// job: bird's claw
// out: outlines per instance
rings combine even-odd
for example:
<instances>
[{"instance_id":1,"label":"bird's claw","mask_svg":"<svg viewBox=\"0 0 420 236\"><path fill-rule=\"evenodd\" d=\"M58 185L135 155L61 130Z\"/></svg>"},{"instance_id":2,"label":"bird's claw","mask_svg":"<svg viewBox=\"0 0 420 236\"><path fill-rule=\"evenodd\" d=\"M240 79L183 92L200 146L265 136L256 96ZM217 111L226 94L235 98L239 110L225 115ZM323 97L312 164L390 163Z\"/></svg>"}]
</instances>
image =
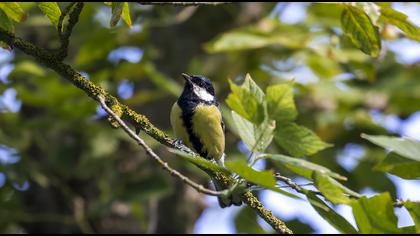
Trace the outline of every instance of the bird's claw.
<instances>
[{"instance_id":1,"label":"bird's claw","mask_svg":"<svg viewBox=\"0 0 420 236\"><path fill-rule=\"evenodd\" d=\"M180 139L176 139L173 141L173 145L175 146L179 146L184 145L183 141Z\"/></svg>"}]
</instances>

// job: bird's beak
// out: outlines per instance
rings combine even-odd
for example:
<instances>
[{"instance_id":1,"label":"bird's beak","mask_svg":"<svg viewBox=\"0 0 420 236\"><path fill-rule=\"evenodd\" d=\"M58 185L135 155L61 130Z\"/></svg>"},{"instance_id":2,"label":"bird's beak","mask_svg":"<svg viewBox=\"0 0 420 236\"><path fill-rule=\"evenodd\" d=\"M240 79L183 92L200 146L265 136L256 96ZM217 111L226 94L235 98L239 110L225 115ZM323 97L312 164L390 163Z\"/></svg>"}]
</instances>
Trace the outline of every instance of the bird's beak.
<instances>
[{"instance_id":1,"label":"bird's beak","mask_svg":"<svg viewBox=\"0 0 420 236\"><path fill-rule=\"evenodd\" d=\"M187 83L191 84L192 83L191 79L193 78L191 76L185 73L182 73L182 75Z\"/></svg>"}]
</instances>

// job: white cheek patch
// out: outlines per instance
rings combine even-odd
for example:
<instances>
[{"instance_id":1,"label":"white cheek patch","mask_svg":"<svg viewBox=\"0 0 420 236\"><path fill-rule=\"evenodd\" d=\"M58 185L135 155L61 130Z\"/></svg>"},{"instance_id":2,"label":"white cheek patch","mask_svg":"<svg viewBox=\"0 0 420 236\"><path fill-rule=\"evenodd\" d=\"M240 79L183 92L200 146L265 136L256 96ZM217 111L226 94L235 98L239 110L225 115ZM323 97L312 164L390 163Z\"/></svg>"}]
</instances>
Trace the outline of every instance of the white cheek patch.
<instances>
[{"instance_id":1,"label":"white cheek patch","mask_svg":"<svg viewBox=\"0 0 420 236\"><path fill-rule=\"evenodd\" d=\"M196 95L201 99L205 101L210 102L214 100L214 96L212 95L203 88L202 88L198 86L194 85L193 90Z\"/></svg>"}]
</instances>

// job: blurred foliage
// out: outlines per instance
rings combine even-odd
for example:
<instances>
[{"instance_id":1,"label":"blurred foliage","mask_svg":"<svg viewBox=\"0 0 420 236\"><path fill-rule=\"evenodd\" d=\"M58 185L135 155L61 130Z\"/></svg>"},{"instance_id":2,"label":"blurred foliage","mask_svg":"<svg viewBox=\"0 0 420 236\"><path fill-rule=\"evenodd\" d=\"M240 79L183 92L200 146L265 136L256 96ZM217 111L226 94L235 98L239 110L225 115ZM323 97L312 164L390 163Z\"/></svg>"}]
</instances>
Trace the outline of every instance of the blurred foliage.
<instances>
[{"instance_id":1,"label":"blurred foliage","mask_svg":"<svg viewBox=\"0 0 420 236\"><path fill-rule=\"evenodd\" d=\"M419 58L411 64L403 63L387 45L403 40L419 41L418 22L410 22L406 15L393 9L392 3L239 3L210 6L189 7L108 2L104 3L86 3L70 38L69 52L66 62L111 93L119 96L123 102L149 117L152 123L170 133L169 112L182 87L180 76L182 72L206 75L214 82L227 126L226 141L227 157L235 160L227 163L228 169L255 183L284 194L292 194L277 187L271 175L273 169L291 178L302 176L312 181L327 199L320 198L310 192L305 196L320 215L342 233L389 233L419 233L419 202L405 201L404 205L414 220L415 227L398 228L392 204L398 196L388 173L410 179L418 178L419 168L418 156L419 142L380 136L399 136L375 121L372 114L395 115L403 121L420 110ZM6 80L0 72L0 93L13 88L22 104L18 112L12 112L3 98L0 105L0 232L57 233L137 233L192 232L195 222L205 208L202 196L162 171L123 133L110 127L98 106L75 87L22 52L1 50L0 54L11 55L9 59L0 60L0 68L14 66ZM57 49L60 44L56 29L61 13L68 8L69 3L25 3L0 3L0 27L47 49ZM187 161L191 157L177 158L144 134L145 140L172 165L196 181L206 184L209 178ZM265 233L255 213L247 208L242 208L233 222L238 233ZM339 160L350 144L364 150L353 167L346 166ZM351 204L357 225L357 230L333 209L335 204ZM293 4L304 7L305 18L295 23L286 23L283 16ZM296 233L311 233L314 227L295 219L287 222ZM250 151L254 162L265 158L267 171L256 171L245 164ZM380 193L372 197L350 198L367 189ZM369 134L368 141L359 136L363 133ZM259 156L264 151L275 155ZM382 147L394 150L387 154ZM219 167L202 162L210 168ZM0 46L10 50L3 42Z\"/></svg>"}]
</instances>

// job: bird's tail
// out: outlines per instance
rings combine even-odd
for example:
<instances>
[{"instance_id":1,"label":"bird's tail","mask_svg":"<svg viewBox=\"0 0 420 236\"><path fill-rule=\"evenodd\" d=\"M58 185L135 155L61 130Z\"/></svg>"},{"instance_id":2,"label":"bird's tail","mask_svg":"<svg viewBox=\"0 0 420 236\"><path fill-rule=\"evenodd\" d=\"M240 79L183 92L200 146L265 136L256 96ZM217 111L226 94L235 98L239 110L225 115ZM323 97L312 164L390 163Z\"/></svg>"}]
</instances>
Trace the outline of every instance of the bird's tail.
<instances>
[{"instance_id":1,"label":"bird's tail","mask_svg":"<svg viewBox=\"0 0 420 236\"><path fill-rule=\"evenodd\" d=\"M218 196L218 198L219 206L222 208L228 207L232 205L239 206L243 205L242 204L242 201L240 195L236 194L231 194L227 196ZM217 192L218 191L222 191L226 189L228 187L223 184L222 184L214 178L212 178L212 181Z\"/></svg>"}]
</instances>

